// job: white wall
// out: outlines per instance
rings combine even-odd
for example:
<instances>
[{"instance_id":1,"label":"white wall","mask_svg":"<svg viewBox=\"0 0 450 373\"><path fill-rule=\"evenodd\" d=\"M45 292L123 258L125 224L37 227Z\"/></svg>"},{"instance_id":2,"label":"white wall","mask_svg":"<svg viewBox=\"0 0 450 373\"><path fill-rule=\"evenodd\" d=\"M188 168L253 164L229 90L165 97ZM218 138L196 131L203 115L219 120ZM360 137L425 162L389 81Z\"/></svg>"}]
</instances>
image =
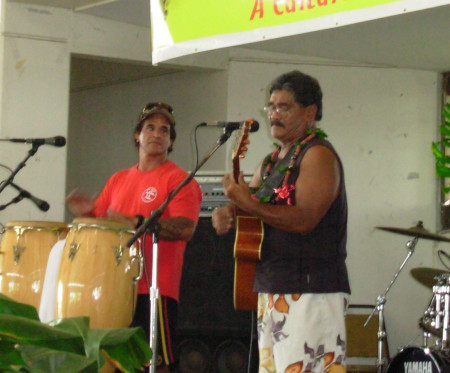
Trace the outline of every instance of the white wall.
<instances>
[{"instance_id":1,"label":"white wall","mask_svg":"<svg viewBox=\"0 0 450 373\"><path fill-rule=\"evenodd\" d=\"M2 2L6 9L2 26L1 43L1 68L0 137L34 138L49 137L59 135L66 136L68 115L70 64L69 48L65 38L67 30L63 21L64 12L60 11L50 12L20 11L21 7L8 7L8 3ZM42 146L34 156L26 162L26 166L14 177L14 182L34 195L50 203L50 211L40 212L32 202L25 200L0 212L1 223L13 220L38 220L59 221L63 220L66 167L66 148L56 148L49 146ZM31 145L3 142L0 148L0 158L2 164L14 170L26 157ZM1 204L7 203L19 193L8 186L2 193ZM5 168L0 168L0 176L2 180L10 175Z\"/></svg>"},{"instance_id":2,"label":"white wall","mask_svg":"<svg viewBox=\"0 0 450 373\"><path fill-rule=\"evenodd\" d=\"M92 192L99 190L109 174L117 169L133 164L136 158L130 140L136 113L146 101L161 99L173 103L176 111L178 135L172 159L188 169L192 169L192 148L188 147L194 125L207 120L241 120L254 117L262 125L258 132L250 135L251 144L241 167L243 171L252 172L263 155L272 149L262 109L267 100L267 85L271 79L281 73L294 69L299 69L318 78L324 92L324 117L320 125L327 133L341 156L345 168L349 205L348 263L352 290L351 303L374 304L378 295L382 295L407 253L405 245L412 237L376 230L376 226L409 228L422 219L427 230L436 231L436 181L430 145L436 134L439 106L439 76L434 73L408 70L319 66L257 62L241 62L237 59L230 63L228 72L212 73L179 73L168 76L101 89L72 94L68 175L68 188L79 184ZM415 251L387 297L385 309L391 354L395 354L396 349L409 343L420 334L417 324L431 298L431 291L413 279L409 272L414 267L439 267L432 259L436 247L446 249L445 244L435 245L435 241L419 240ZM230 153L235 141L231 139L213 158L207 169L223 173L230 169ZM200 130L204 136L200 143L200 158L212 147L220 134L220 130L205 128ZM418 337L413 344L420 345L422 339Z\"/></svg>"}]
</instances>

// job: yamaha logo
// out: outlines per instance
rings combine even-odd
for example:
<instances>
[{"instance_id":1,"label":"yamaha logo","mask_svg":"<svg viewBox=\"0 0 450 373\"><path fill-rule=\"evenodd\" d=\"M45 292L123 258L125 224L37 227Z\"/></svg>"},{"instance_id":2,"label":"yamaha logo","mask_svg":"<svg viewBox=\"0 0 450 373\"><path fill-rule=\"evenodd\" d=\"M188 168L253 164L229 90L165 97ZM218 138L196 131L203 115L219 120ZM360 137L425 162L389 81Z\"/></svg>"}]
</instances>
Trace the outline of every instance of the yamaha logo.
<instances>
[{"instance_id":1,"label":"yamaha logo","mask_svg":"<svg viewBox=\"0 0 450 373\"><path fill-rule=\"evenodd\" d=\"M430 361L415 361L413 362L404 362L404 372L407 373L432 373L432 362Z\"/></svg>"}]
</instances>

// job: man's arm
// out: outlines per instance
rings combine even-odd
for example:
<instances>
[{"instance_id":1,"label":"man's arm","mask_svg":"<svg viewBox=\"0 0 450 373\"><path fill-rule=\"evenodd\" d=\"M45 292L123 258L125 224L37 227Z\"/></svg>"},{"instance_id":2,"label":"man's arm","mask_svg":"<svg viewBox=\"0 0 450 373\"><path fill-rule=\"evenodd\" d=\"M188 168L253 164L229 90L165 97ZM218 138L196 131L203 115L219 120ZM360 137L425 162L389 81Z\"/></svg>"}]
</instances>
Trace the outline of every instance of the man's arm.
<instances>
[{"instance_id":1,"label":"man's arm","mask_svg":"<svg viewBox=\"0 0 450 373\"><path fill-rule=\"evenodd\" d=\"M171 217L160 220L161 230L159 238L162 240L173 241L181 240L184 241L189 241L194 234L196 227L196 223L193 221L185 217L180 216L178 217Z\"/></svg>"}]
</instances>

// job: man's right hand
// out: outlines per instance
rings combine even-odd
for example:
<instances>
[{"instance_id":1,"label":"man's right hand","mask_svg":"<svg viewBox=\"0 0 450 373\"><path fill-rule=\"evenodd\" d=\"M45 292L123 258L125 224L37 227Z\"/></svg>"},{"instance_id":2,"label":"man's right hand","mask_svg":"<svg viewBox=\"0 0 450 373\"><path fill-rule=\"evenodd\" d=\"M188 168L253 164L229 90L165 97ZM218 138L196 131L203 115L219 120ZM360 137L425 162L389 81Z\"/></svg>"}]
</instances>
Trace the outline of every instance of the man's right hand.
<instances>
[{"instance_id":1,"label":"man's right hand","mask_svg":"<svg viewBox=\"0 0 450 373\"><path fill-rule=\"evenodd\" d=\"M219 208L215 208L212 213L212 224L218 235L223 235L227 233L230 229L234 227L235 222L234 207L232 204L230 204Z\"/></svg>"},{"instance_id":2,"label":"man's right hand","mask_svg":"<svg viewBox=\"0 0 450 373\"><path fill-rule=\"evenodd\" d=\"M92 216L92 213L95 207L95 198L88 196L80 191L79 189L74 189L66 198L66 204L71 213L76 216Z\"/></svg>"}]
</instances>

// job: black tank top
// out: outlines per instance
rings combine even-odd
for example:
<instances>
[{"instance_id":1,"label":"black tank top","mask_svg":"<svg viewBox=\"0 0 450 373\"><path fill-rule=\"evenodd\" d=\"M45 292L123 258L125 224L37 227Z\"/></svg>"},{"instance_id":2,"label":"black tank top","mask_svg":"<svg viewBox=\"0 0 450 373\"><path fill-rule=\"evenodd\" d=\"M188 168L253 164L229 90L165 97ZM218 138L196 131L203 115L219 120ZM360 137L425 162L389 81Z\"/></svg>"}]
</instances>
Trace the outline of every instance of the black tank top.
<instances>
[{"instance_id":1,"label":"black tank top","mask_svg":"<svg viewBox=\"0 0 450 373\"><path fill-rule=\"evenodd\" d=\"M346 255L347 227L347 203L343 167L340 159L333 147L326 139L314 138L308 142L299 155L296 169L291 173L288 184L293 186L299 175L300 170L299 166L305 154L312 146L323 145L332 150L338 159L340 166L340 180L339 193L327 212L312 232L304 235L282 231L264 223L264 238L262 246L261 260L257 267L254 286L254 291L268 293L326 293L341 292L350 293L347 269L345 263ZM290 194L291 202L295 205L295 189ZM280 201L271 203L285 204L286 198Z\"/></svg>"}]
</instances>

